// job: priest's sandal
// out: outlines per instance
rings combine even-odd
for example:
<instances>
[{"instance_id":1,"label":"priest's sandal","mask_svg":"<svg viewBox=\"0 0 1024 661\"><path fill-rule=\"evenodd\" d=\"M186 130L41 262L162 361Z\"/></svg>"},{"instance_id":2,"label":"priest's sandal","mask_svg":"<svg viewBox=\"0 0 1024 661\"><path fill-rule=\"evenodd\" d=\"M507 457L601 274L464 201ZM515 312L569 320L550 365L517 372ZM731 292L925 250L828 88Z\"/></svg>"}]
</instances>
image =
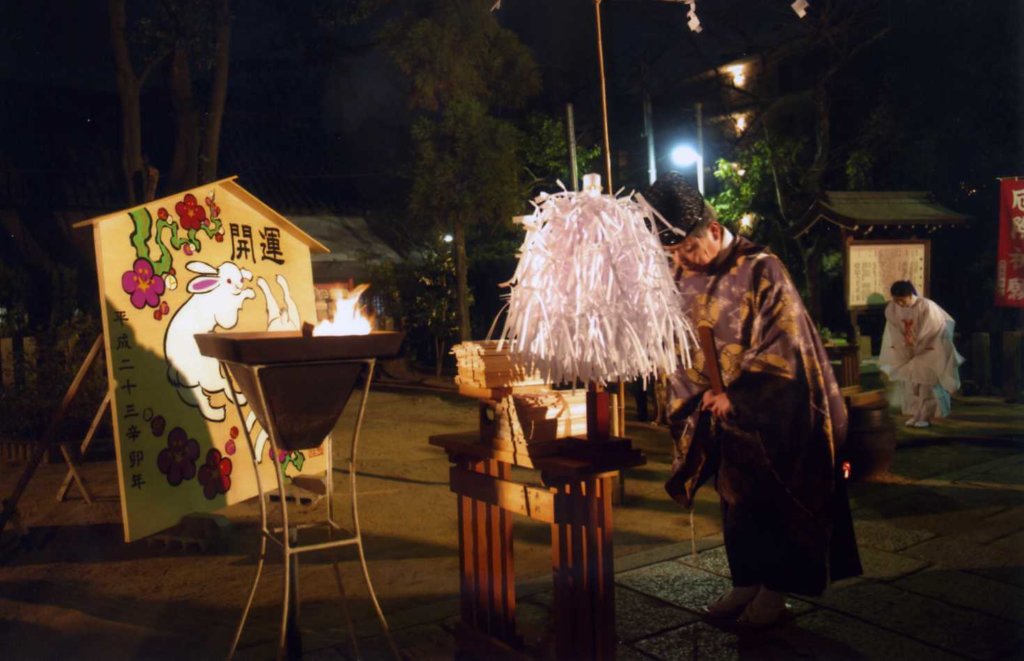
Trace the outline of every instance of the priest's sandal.
<instances>
[{"instance_id":1,"label":"priest's sandal","mask_svg":"<svg viewBox=\"0 0 1024 661\"><path fill-rule=\"evenodd\" d=\"M714 618L731 619L740 615L754 599L758 593L760 586L747 586L743 587L735 587L728 593L704 608L704 613L708 616Z\"/></svg>"},{"instance_id":2,"label":"priest's sandal","mask_svg":"<svg viewBox=\"0 0 1024 661\"><path fill-rule=\"evenodd\" d=\"M783 593L762 589L744 610L737 620L737 623L745 627L756 629L761 629L781 624L789 620L792 616L791 612L785 601L785 597Z\"/></svg>"}]
</instances>

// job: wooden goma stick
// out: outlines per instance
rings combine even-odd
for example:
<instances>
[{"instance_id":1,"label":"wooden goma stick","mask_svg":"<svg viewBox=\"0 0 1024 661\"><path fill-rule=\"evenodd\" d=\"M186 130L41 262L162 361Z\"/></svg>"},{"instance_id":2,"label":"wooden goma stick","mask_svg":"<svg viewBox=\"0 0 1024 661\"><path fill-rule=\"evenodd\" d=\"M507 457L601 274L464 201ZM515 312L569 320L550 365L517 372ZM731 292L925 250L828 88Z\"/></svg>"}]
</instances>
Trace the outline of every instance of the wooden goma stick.
<instances>
[{"instance_id":1,"label":"wooden goma stick","mask_svg":"<svg viewBox=\"0 0 1024 661\"><path fill-rule=\"evenodd\" d=\"M704 373L710 380L712 393L717 395L724 391L724 387L715 343L712 329L710 326L700 325L697 329L698 340L701 351L704 356Z\"/></svg>"}]
</instances>

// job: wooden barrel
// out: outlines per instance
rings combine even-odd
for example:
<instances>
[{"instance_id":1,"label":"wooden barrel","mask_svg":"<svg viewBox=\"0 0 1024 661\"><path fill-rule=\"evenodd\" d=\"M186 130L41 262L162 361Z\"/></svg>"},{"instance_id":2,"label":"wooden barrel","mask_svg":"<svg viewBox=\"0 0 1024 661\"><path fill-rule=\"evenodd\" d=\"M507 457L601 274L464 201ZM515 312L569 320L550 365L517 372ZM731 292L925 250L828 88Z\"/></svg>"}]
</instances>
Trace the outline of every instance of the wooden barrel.
<instances>
[{"instance_id":1,"label":"wooden barrel","mask_svg":"<svg viewBox=\"0 0 1024 661\"><path fill-rule=\"evenodd\" d=\"M886 471L890 468L895 450L895 431L889 417L886 404L882 402L861 406L850 406L849 411L849 428L845 450L846 457L850 464L850 479L854 481L861 480L868 480Z\"/></svg>"}]
</instances>

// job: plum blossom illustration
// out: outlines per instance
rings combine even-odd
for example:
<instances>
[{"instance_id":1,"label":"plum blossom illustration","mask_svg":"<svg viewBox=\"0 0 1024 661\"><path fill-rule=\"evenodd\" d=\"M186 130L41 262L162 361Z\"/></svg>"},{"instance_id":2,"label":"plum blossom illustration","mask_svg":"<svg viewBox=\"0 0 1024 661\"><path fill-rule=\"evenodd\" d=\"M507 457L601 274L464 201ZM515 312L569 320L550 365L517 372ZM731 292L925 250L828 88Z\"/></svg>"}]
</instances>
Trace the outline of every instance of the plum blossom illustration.
<instances>
[{"instance_id":1,"label":"plum blossom illustration","mask_svg":"<svg viewBox=\"0 0 1024 661\"><path fill-rule=\"evenodd\" d=\"M156 415L150 420L151 430L154 436L162 436L166 426L166 419L161 415Z\"/></svg>"},{"instance_id":2,"label":"plum blossom illustration","mask_svg":"<svg viewBox=\"0 0 1024 661\"><path fill-rule=\"evenodd\" d=\"M122 286L124 291L129 294L132 305L137 309L142 309L147 306L157 308L160 303L160 299L165 291L165 284L162 277L155 274L153 266L147 258L137 258L134 263L132 270L124 272L122 276Z\"/></svg>"},{"instance_id":3,"label":"plum blossom illustration","mask_svg":"<svg viewBox=\"0 0 1024 661\"><path fill-rule=\"evenodd\" d=\"M219 450L212 449L207 452L206 463L199 468L198 481L203 487L204 496L211 500L219 494L225 494L231 487L231 475L233 467L231 459L222 456Z\"/></svg>"},{"instance_id":4,"label":"plum blossom illustration","mask_svg":"<svg viewBox=\"0 0 1024 661\"><path fill-rule=\"evenodd\" d=\"M175 211L179 218L181 227L186 230L197 230L209 223L206 209L199 205L194 195L189 193L184 196L182 201L175 204Z\"/></svg>"},{"instance_id":5,"label":"plum blossom illustration","mask_svg":"<svg viewBox=\"0 0 1024 661\"><path fill-rule=\"evenodd\" d=\"M170 313L170 307L166 301L162 301L159 307L154 311L153 315L155 320L159 321Z\"/></svg>"},{"instance_id":6,"label":"plum blossom illustration","mask_svg":"<svg viewBox=\"0 0 1024 661\"><path fill-rule=\"evenodd\" d=\"M234 455L237 449L236 440L239 434L239 430L237 426L232 426L230 429L230 437L225 446L225 452L229 455Z\"/></svg>"},{"instance_id":7,"label":"plum blossom illustration","mask_svg":"<svg viewBox=\"0 0 1024 661\"><path fill-rule=\"evenodd\" d=\"M159 453L157 463L159 470L167 476L168 483L172 486L179 486L182 481L192 479L196 473L196 461L199 455L199 446L196 440L188 437L187 432L180 427L175 427L168 433L168 446Z\"/></svg>"}]
</instances>

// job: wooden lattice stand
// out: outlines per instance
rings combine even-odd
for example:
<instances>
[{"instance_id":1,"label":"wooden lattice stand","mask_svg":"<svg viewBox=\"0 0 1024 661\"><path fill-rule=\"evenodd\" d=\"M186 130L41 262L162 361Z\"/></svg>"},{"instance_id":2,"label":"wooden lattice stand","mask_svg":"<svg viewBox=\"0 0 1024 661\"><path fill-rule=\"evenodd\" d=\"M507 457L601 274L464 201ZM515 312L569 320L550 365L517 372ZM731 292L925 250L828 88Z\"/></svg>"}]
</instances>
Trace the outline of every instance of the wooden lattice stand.
<instances>
[{"instance_id":1,"label":"wooden lattice stand","mask_svg":"<svg viewBox=\"0 0 1024 661\"><path fill-rule=\"evenodd\" d=\"M516 629L512 514L550 523L554 595L553 612L557 658L614 659L616 649L612 509L613 479L619 470L644 464L646 458L626 438L607 437L607 393L587 393L584 421L595 418L604 425L589 425L590 439L580 436L559 438L559 430L572 429L573 405L564 405L569 393L517 393L515 388L476 388L461 384L461 393L481 399L480 430L432 436L429 443L445 449L451 462L450 488L458 497L461 596L460 647L487 656L523 652L523 642ZM511 479L512 465L540 471L540 487ZM564 402L545 416L535 404L547 397Z\"/></svg>"}]
</instances>

